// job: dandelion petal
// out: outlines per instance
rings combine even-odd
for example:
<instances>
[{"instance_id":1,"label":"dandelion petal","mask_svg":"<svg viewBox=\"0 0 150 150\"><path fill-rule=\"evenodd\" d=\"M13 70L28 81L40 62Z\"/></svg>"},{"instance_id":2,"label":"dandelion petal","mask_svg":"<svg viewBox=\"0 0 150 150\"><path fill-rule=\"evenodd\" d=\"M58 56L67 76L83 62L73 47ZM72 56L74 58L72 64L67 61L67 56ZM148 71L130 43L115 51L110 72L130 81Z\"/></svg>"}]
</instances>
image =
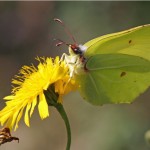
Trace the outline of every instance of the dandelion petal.
<instances>
[{"instance_id":1,"label":"dandelion petal","mask_svg":"<svg viewBox=\"0 0 150 150\"><path fill-rule=\"evenodd\" d=\"M29 102L26 108L24 119L26 125L29 126L30 126L29 119L29 110L31 107L31 103Z\"/></svg>"},{"instance_id":2,"label":"dandelion petal","mask_svg":"<svg viewBox=\"0 0 150 150\"><path fill-rule=\"evenodd\" d=\"M5 100L11 100L15 98L15 96L10 95L3 98Z\"/></svg>"},{"instance_id":3,"label":"dandelion petal","mask_svg":"<svg viewBox=\"0 0 150 150\"><path fill-rule=\"evenodd\" d=\"M43 119L49 116L48 107L48 105L46 101L45 94L44 96L43 91L39 96L39 105L38 106L39 114L41 118L42 119Z\"/></svg>"},{"instance_id":4,"label":"dandelion petal","mask_svg":"<svg viewBox=\"0 0 150 150\"><path fill-rule=\"evenodd\" d=\"M22 108L19 113L16 121L15 130L18 128L18 123L20 120L23 114L23 112L24 108Z\"/></svg>"},{"instance_id":5,"label":"dandelion petal","mask_svg":"<svg viewBox=\"0 0 150 150\"><path fill-rule=\"evenodd\" d=\"M34 109L37 103L37 98L36 96L33 100L30 112L30 118L32 116Z\"/></svg>"}]
</instances>

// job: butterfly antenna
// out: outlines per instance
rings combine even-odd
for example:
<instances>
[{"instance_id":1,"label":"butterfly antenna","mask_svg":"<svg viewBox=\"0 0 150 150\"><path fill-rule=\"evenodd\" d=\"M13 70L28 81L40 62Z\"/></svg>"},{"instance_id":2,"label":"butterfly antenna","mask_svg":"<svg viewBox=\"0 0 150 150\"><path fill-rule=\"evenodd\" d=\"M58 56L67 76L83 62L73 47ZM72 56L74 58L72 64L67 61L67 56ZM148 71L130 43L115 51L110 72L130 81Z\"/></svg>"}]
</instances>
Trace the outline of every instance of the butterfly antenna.
<instances>
[{"instance_id":1,"label":"butterfly antenna","mask_svg":"<svg viewBox=\"0 0 150 150\"><path fill-rule=\"evenodd\" d=\"M54 22L55 21L59 23L64 27L65 31L70 38L72 39L75 44L76 44L76 41L74 37L69 30L62 20L58 19L59 18L54 18ZM61 40L60 39L60 41L61 41ZM62 42L63 42L63 41L62 40ZM64 43L65 45L65 42Z\"/></svg>"},{"instance_id":2,"label":"butterfly antenna","mask_svg":"<svg viewBox=\"0 0 150 150\"><path fill-rule=\"evenodd\" d=\"M71 45L59 39L53 39L54 41L58 41L58 43L56 43L56 45L57 47L63 45L63 44L68 46Z\"/></svg>"}]
</instances>

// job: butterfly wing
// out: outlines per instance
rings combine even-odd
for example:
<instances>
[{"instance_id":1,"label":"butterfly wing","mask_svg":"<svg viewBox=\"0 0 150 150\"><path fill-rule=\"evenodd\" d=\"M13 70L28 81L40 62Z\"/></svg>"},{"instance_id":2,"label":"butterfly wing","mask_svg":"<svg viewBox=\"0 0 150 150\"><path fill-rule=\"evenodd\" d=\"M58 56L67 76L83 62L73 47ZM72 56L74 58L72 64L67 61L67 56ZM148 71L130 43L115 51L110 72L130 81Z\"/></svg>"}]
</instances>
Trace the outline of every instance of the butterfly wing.
<instances>
[{"instance_id":1,"label":"butterfly wing","mask_svg":"<svg viewBox=\"0 0 150 150\"><path fill-rule=\"evenodd\" d=\"M120 53L138 56L145 58L149 60L150 60L150 25L145 25L137 27L128 30L116 33L105 35L92 40L84 44L87 46L87 50L85 53L85 57L89 58L90 57L97 54L116 53Z\"/></svg>"},{"instance_id":2,"label":"butterfly wing","mask_svg":"<svg viewBox=\"0 0 150 150\"><path fill-rule=\"evenodd\" d=\"M76 78L80 86L79 90L84 99L95 105L101 105L107 103L130 103L138 96L148 88L150 84L150 61L147 60L137 56L133 56L124 54L114 53L116 54L98 54L93 56L88 59L86 64L85 65L86 71L85 68L82 74L76 75Z\"/></svg>"}]
</instances>

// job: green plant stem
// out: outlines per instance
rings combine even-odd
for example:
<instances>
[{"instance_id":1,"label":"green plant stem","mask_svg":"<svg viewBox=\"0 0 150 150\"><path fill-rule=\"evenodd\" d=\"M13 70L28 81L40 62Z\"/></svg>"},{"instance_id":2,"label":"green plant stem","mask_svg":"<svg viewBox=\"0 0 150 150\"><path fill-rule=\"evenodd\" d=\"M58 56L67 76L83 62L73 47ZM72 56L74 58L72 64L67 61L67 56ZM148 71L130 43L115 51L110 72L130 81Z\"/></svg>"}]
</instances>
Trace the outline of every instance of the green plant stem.
<instances>
[{"instance_id":1,"label":"green plant stem","mask_svg":"<svg viewBox=\"0 0 150 150\"><path fill-rule=\"evenodd\" d=\"M60 104L58 104L54 107L57 109L65 123L67 132L67 143L66 150L70 150L71 142L71 133L69 121L66 113L62 104L58 103Z\"/></svg>"},{"instance_id":2,"label":"green plant stem","mask_svg":"<svg viewBox=\"0 0 150 150\"><path fill-rule=\"evenodd\" d=\"M66 150L70 150L71 142L71 133L69 121L66 113L62 104L57 102L58 98L58 93L57 95L54 91L54 88L53 87L49 88L46 92L45 90L44 93L45 94L48 105L51 106L55 107L61 116L65 123L66 128L67 132L67 143Z\"/></svg>"}]
</instances>

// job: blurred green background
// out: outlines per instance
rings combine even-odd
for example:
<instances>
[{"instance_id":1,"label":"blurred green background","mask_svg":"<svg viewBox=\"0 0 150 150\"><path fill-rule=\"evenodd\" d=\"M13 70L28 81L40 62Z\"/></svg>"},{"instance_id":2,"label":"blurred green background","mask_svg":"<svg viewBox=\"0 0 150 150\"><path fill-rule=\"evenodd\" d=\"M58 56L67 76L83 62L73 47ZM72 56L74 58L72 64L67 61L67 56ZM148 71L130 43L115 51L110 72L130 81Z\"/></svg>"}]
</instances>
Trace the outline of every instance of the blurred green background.
<instances>
[{"instance_id":1,"label":"blurred green background","mask_svg":"<svg viewBox=\"0 0 150 150\"><path fill-rule=\"evenodd\" d=\"M1 109L4 105L3 97L10 94L11 90L11 80L15 74L17 74L22 65L29 65L32 63L36 64L35 57L38 56L42 56L55 57L57 54L61 56L64 52L68 53L68 48L65 46L59 47L55 47L53 39L58 38L72 44L72 40L67 36L62 27L53 21L53 18L57 17L63 20L72 32L79 44L84 43L94 38L102 35L127 29L136 26L150 23L150 2L144 2L140 1L134 2L95 2L91 1L85 2L64 2L52 1L50 2L0 2L0 86L0 96L1 100L0 103ZM107 105L100 107L93 106L82 99L77 91L68 95L64 98L64 106L69 117L72 130L72 143L71 150L148 150L149 148L146 144L144 137L145 132L150 129L150 92L149 90L137 99L137 101L130 105ZM12 134L20 138L20 143L14 142L3 145L0 148L2 150L55 150L65 150L66 140L66 133L64 124L60 116L54 108L50 108L51 116L43 121L39 118L39 115L36 109L31 120L31 127L29 128L23 123L23 118L19 125L19 129Z\"/></svg>"}]
</instances>

